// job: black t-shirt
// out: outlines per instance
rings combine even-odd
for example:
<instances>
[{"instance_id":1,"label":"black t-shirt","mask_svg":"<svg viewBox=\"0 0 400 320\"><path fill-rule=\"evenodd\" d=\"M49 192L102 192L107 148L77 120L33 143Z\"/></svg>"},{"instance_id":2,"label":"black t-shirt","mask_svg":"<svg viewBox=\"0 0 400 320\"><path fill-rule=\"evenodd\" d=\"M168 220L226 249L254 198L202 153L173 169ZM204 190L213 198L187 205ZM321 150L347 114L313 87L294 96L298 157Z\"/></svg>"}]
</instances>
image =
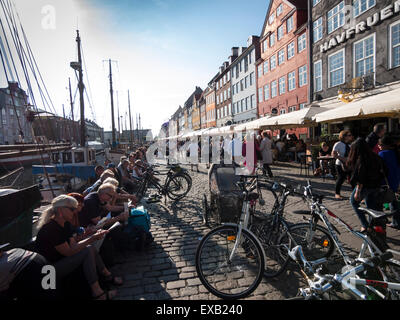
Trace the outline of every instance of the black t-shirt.
<instances>
[{"instance_id":1,"label":"black t-shirt","mask_svg":"<svg viewBox=\"0 0 400 320\"><path fill-rule=\"evenodd\" d=\"M327 156L331 155L331 153L329 149L327 149L329 150L325 152L322 148L319 150L320 157L321 156Z\"/></svg>"},{"instance_id":2,"label":"black t-shirt","mask_svg":"<svg viewBox=\"0 0 400 320\"><path fill-rule=\"evenodd\" d=\"M65 227L60 226L56 221L52 219L40 229L37 235L36 244L37 248L37 252L45 257L48 261L52 263L56 262L64 257L54 248L57 246L69 241L69 240L73 235L72 227L67 221L64 226Z\"/></svg>"},{"instance_id":3,"label":"black t-shirt","mask_svg":"<svg viewBox=\"0 0 400 320\"><path fill-rule=\"evenodd\" d=\"M91 220L95 218L103 215L103 212L102 203L101 203L97 192L93 192L88 195L84 198L83 208L82 209L79 213L78 215L80 226L85 227L93 223Z\"/></svg>"}]
</instances>

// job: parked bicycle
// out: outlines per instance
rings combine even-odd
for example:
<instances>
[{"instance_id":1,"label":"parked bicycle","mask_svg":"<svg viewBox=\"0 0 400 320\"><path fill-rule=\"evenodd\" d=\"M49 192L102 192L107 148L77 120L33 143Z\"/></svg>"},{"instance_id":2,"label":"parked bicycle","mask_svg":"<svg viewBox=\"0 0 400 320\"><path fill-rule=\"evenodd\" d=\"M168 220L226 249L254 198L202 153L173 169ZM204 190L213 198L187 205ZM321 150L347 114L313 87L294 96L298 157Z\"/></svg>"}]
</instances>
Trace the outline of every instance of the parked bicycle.
<instances>
[{"instance_id":1,"label":"parked bicycle","mask_svg":"<svg viewBox=\"0 0 400 320\"><path fill-rule=\"evenodd\" d=\"M400 283L396 282L389 282L382 269L389 263L393 256L392 252L388 251L370 258L357 258L354 263L341 270L341 273L332 274L326 273L324 268L325 258L315 261L308 261L305 257L301 246L297 246L288 252L290 256L300 267L301 272L307 283L307 287L299 290L299 295L288 300L325 300L340 299L344 297L348 297L361 300L392 299L398 300L400 297Z\"/></svg>"},{"instance_id":2,"label":"parked bicycle","mask_svg":"<svg viewBox=\"0 0 400 320\"><path fill-rule=\"evenodd\" d=\"M150 186L155 188L160 196L168 196L172 200L176 201L180 200L186 196L190 190L192 185L191 179L188 174L180 170L176 173L171 167L166 174L166 178L163 185L158 178L156 178L154 172L153 167L150 167L146 169L142 178L139 182L139 187L135 194L140 198L143 197ZM157 172L155 173L161 174Z\"/></svg>"}]
</instances>

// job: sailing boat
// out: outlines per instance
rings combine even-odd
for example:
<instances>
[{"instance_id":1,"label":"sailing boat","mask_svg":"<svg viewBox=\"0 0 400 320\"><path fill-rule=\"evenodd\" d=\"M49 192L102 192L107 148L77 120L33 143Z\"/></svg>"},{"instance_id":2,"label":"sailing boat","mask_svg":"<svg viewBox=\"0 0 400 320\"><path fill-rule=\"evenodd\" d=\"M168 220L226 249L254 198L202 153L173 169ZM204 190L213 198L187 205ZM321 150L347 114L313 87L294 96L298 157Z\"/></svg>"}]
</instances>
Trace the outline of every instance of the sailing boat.
<instances>
[{"instance_id":1,"label":"sailing boat","mask_svg":"<svg viewBox=\"0 0 400 320\"><path fill-rule=\"evenodd\" d=\"M32 166L32 173L36 176L37 180L40 184L42 196L44 202L50 202L55 197L62 194L80 190L88 184L89 179L95 178L96 150L86 145L86 133L84 111L84 89L81 52L81 39L78 29L76 38L78 53L78 62L70 62L71 68L78 72L79 81L78 85L80 96L80 147L74 147L69 150L56 152L52 152L51 160L52 164L45 166L36 165ZM47 173L53 181L44 180L44 178Z\"/></svg>"}]
</instances>

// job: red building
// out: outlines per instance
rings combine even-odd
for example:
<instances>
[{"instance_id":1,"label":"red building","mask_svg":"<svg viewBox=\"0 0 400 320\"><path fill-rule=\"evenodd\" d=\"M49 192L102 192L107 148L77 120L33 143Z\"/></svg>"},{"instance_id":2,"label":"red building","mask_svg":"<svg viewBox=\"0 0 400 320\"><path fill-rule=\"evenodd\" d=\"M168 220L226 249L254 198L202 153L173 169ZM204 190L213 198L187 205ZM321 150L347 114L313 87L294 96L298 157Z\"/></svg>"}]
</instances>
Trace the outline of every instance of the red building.
<instances>
[{"instance_id":1,"label":"red building","mask_svg":"<svg viewBox=\"0 0 400 320\"><path fill-rule=\"evenodd\" d=\"M303 0L297 1L275 0L271 0L269 6L260 38L261 53L261 57L256 63L257 95L259 117L284 114L302 109L308 104L308 86L310 79L310 74L308 64L308 44L307 21L307 1ZM289 132L293 132L305 139L308 131L307 129L297 129Z\"/></svg>"}]
</instances>

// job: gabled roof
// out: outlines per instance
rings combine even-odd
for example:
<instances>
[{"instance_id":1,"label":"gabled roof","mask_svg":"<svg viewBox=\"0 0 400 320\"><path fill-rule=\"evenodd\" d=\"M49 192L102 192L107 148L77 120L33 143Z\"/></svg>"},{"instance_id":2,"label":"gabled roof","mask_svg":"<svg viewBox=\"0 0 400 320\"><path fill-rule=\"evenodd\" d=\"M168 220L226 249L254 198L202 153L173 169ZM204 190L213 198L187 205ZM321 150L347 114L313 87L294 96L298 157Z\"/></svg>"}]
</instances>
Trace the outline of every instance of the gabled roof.
<instances>
[{"instance_id":1,"label":"gabled roof","mask_svg":"<svg viewBox=\"0 0 400 320\"><path fill-rule=\"evenodd\" d=\"M194 92L193 92L189 98L185 103L184 105L184 109L186 109L192 107L194 100L194 99L198 99L201 95L203 91L201 88L196 86L196 88Z\"/></svg>"},{"instance_id":2,"label":"gabled roof","mask_svg":"<svg viewBox=\"0 0 400 320\"><path fill-rule=\"evenodd\" d=\"M269 18L271 13L271 9L275 1L276 2L280 2L284 3L290 7L294 9L302 10L305 9L307 10L307 1L309 0L270 0L266 15L266 17L261 31L260 38L260 39L263 38L264 32L268 23Z\"/></svg>"}]
</instances>

